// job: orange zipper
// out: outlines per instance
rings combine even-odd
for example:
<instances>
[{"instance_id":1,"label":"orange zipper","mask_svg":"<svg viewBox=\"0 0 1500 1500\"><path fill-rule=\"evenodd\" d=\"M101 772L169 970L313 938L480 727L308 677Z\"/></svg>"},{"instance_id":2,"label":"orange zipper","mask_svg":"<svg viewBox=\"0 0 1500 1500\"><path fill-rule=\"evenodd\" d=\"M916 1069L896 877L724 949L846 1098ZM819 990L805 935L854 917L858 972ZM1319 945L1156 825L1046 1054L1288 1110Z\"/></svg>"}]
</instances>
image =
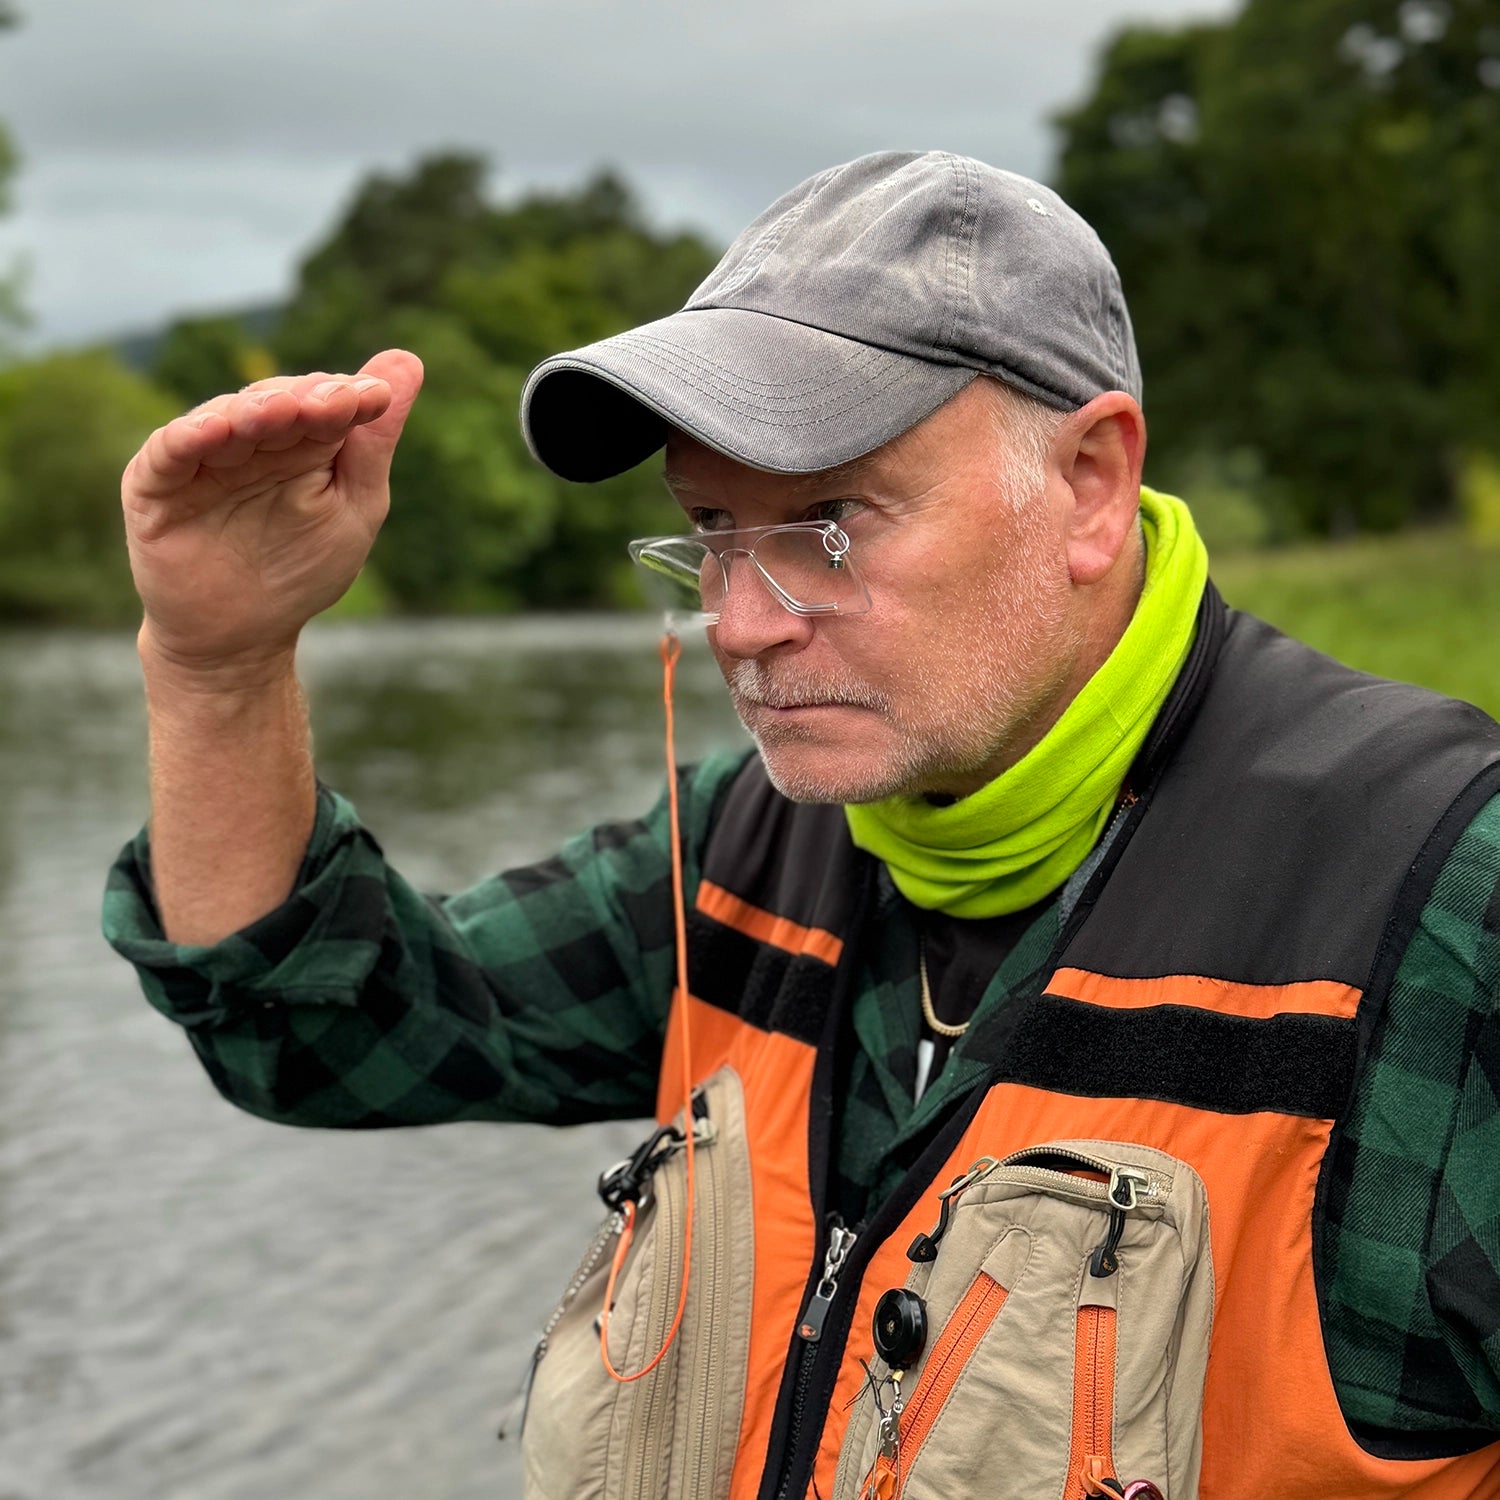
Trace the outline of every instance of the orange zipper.
<instances>
[{"instance_id":1,"label":"orange zipper","mask_svg":"<svg viewBox=\"0 0 1500 1500\"><path fill-rule=\"evenodd\" d=\"M1079 1308L1076 1328L1072 1433L1065 1500L1081 1500L1112 1493L1101 1481L1115 1478L1112 1450L1113 1409L1116 1356L1116 1313L1114 1308L1088 1305Z\"/></svg>"},{"instance_id":2,"label":"orange zipper","mask_svg":"<svg viewBox=\"0 0 1500 1500\"><path fill-rule=\"evenodd\" d=\"M913 1397L899 1418L897 1459L880 1453L860 1492L882 1500L896 1500L905 1476L968 1362L999 1313L1009 1293L989 1274L981 1272L955 1309L931 1353Z\"/></svg>"}]
</instances>

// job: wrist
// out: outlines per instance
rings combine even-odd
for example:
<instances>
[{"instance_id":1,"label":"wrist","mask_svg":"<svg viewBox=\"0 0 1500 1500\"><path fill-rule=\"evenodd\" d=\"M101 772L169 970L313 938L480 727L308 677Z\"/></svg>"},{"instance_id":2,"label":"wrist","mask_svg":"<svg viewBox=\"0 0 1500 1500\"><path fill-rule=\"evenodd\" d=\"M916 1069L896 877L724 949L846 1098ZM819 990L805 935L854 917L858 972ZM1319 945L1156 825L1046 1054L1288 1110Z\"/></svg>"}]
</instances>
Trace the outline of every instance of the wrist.
<instances>
[{"instance_id":1,"label":"wrist","mask_svg":"<svg viewBox=\"0 0 1500 1500\"><path fill-rule=\"evenodd\" d=\"M289 688L298 689L295 666L296 640L210 657L174 649L159 638L148 619L142 624L137 639L137 648L149 696L169 695L186 700L228 703L282 696Z\"/></svg>"}]
</instances>

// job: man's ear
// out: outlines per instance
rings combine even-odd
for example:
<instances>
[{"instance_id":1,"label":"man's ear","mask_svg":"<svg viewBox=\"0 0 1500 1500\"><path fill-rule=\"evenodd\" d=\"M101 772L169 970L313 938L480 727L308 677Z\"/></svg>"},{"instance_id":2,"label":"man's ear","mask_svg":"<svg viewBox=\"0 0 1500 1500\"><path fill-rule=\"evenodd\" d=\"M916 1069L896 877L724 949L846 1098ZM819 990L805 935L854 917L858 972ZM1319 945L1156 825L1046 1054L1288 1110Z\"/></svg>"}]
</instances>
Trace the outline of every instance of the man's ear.
<instances>
[{"instance_id":1,"label":"man's ear","mask_svg":"<svg viewBox=\"0 0 1500 1500\"><path fill-rule=\"evenodd\" d=\"M1147 431L1139 404L1126 392L1114 391L1103 393L1071 416L1057 432L1055 456L1061 476L1071 494L1066 536L1070 575L1075 585L1098 583L1114 566L1136 519Z\"/></svg>"}]
</instances>

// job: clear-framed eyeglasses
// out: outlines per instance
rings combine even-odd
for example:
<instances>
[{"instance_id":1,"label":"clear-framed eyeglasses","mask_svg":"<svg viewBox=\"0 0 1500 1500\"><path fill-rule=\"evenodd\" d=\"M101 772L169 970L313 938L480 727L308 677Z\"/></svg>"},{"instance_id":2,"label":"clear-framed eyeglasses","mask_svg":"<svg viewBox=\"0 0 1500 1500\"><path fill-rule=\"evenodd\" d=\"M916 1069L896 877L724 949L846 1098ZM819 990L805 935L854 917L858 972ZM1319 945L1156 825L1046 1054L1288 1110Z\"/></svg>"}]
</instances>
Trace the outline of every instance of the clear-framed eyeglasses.
<instances>
[{"instance_id":1,"label":"clear-framed eyeglasses","mask_svg":"<svg viewBox=\"0 0 1500 1500\"><path fill-rule=\"evenodd\" d=\"M638 539L628 544L630 558L650 574L663 604L670 609L701 614L707 624L716 623L737 568L748 564L783 607L799 616L850 615L869 611L871 600L850 559L850 538L834 521L805 521L758 527Z\"/></svg>"}]
</instances>

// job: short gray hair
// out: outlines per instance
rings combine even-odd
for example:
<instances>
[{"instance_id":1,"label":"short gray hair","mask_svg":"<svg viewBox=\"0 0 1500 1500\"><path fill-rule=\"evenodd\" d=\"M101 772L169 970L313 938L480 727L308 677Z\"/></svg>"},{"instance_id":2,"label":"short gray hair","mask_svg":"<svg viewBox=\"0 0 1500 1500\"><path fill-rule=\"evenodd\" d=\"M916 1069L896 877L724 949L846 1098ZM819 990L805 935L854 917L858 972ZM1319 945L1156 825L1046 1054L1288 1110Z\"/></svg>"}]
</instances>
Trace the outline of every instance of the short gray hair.
<instances>
[{"instance_id":1,"label":"short gray hair","mask_svg":"<svg viewBox=\"0 0 1500 1500\"><path fill-rule=\"evenodd\" d=\"M994 377L980 375L980 379L989 395L988 403L999 466L995 477L997 485L1019 511L1043 489L1047 464L1055 434L1068 415Z\"/></svg>"}]
</instances>

